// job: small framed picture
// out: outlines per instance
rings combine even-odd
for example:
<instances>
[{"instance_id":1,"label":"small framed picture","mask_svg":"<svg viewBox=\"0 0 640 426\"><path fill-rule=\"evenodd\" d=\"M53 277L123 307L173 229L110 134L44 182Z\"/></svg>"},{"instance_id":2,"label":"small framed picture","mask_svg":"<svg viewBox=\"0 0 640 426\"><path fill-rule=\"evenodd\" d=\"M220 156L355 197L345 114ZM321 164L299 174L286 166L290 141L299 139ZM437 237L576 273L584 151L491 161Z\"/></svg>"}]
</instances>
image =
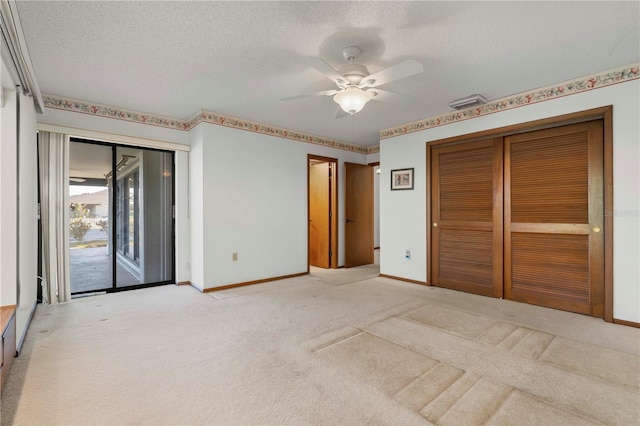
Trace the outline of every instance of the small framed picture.
<instances>
[{"instance_id":1,"label":"small framed picture","mask_svg":"<svg viewBox=\"0 0 640 426\"><path fill-rule=\"evenodd\" d=\"M403 169L391 170L391 190L414 190L414 182L413 178L414 174L414 168Z\"/></svg>"}]
</instances>

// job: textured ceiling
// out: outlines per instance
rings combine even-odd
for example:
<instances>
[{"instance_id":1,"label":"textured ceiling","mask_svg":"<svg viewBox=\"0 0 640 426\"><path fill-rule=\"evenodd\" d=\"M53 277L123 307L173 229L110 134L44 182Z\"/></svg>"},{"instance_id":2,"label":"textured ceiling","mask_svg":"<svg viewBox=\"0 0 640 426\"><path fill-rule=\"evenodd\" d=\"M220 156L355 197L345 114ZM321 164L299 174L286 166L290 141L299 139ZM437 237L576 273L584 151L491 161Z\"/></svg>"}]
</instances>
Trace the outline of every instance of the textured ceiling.
<instances>
[{"instance_id":1,"label":"textured ceiling","mask_svg":"<svg viewBox=\"0 0 640 426\"><path fill-rule=\"evenodd\" d=\"M201 109L365 146L379 144L379 130L449 112L448 101L479 92L489 100L634 63L640 61L640 2L220 2L206 1L190 2L106 1L76 2L24 1L17 5L39 86L46 93L186 120ZM357 60L373 73L408 58L423 63L426 73L381 86L387 90L412 95L402 103L369 102L362 112L338 121L334 117L337 106L330 97L316 97L287 102L278 101L282 97L335 88L334 83L304 63L304 57L321 57L336 69L345 63L341 55L342 48L355 44L364 51Z\"/></svg>"}]
</instances>

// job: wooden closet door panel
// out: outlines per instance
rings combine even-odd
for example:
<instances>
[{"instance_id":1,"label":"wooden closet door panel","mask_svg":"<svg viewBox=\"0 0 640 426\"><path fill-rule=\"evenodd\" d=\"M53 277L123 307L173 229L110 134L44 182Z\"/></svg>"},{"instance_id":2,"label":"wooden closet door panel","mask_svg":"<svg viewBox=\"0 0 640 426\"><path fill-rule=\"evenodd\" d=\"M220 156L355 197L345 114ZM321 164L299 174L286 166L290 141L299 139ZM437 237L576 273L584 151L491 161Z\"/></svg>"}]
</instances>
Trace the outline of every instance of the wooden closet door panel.
<instances>
[{"instance_id":1,"label":"wooden closet door panel","mask_svg":"<svg viewBox=\"0 0 640 426\"><path fill-rule=\"evenodd\" d=\"M505 296L514 300L598 316L603 314L604 273L603 192L603 137L602 122L594 121L505 137Z\"/></svg>"},{"instance_id":2,"label":"wooden closet door panel","mask_svg":"<svg viewBox=\"0 0 640 426\"><path fill-rule=\"evenodd\" d=\"M503 242L502 205L502 139L498 138L450 146L432 148L431 181L432 210L431 251L431 284L438 286L484 295L502 297L502 246Z\"/></svg>"}]
</instances>

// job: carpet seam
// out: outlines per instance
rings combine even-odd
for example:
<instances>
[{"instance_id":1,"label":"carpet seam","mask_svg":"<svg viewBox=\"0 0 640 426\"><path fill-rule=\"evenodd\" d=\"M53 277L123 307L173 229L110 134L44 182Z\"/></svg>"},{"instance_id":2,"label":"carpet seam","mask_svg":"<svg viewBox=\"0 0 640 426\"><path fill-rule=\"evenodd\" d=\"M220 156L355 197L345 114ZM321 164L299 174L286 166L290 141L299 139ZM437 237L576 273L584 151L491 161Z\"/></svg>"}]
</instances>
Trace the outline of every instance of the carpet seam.
<instances>
[{"instance_id":1,"label":"carpet seam","mask_svg":"<svg viewBox=\"0 0 640 426\"><path fill-rule=\"evenodd\" d=\"M522 328L524 328L518 325L505 322L502 323L504 323L512 325L516 328L506 335L499 341L493 345L491 346L497 347L504 341L510 336L518 330L518 329Z\"/></svg>"},{"instance_id":2,"label":"carpet seam","mask_svg":"<svg viewBox=\"0 0 640 426\"><path fill-rule=\"evenodd\" d=\"M434 360L437 363L432 367L418 376L411 380L392 395L393 400L400 392L401 392L408 387L413 383L432 372L435 369L441 364L442 364L440 361ZM434 358L428 357L429 359L433 359Z\"/></svg>"},{"instance_id":3,"label":"carpet seam","mask_svg":"<svg viewBox=\"0 0 640 426\"><path fill-rule=\"evenodd\" d=\"M602 424L599 420L587 416L581 412L577 411L569 410L561 406L558 406L551 401L547 401L541 398L523 390L515 387L512 393L518 392L527 397L528 397L545 405L553 408L566 414L578 417L584 420L594 424Z\"/></svg>"},{"instance_id":4,"label":"carpet seam","mask_svg":"<svg viewBox=\"0 0 640 426\"><path fill-rule=\"evenodd\" d=\"M350 339L353 338L358 335L364 333L364 330L354 327L358 330L355 333L348 335L342 337L334 340L332 340L325 344L323 344L316 348L310 350L310 353L315 353L323 350Z\"/></svg>"},{"instance_id":5,"label":"carpet seam","mask_svg":"<svg viewBox=\"0 0 640 426\"><path fill-rule=\"evenodd\" d=\"M468 372L463 369L459 368L447 363L440 361L439 360L437 365L424 374L427 374L434 370L441 365L445 365L460 370L462 373L455 378L451 383L439 392L428 402L417 412L419 413L425 409L429 404L435 400L455 383Z\"/></svg>"},{"instance_id":6,"label":"carpet seam","mask_svg":"<svg viewBox=\"0 0 640 426\"><path fill-rule=\"evenodd\" d=\"M541 360L540 359L545 352L546 354L546 352L551 345L556 339L557 336L554 334L548 333L551 334L553 337L549 342L545 348L538 356L538 357L534 360L543 362L545 361Z\"/></svg>"},{"instance_id":7,"label":"carpet seam","mask_svg":"<svg viewBox=\"0 0 640 426\"><path fill-rule=\"evenodd\" d=\"M431 357L431 356L427 355L416 350L388 339L366 329L364 329L363 332L371 335L389 343L396 345L417 354L442 363L442 361ZM463 369L450 364L447 364L460 369L466 372L467 371Z\"/></svg>"},{"instance_id":8,"label":"carpet seam","mask_svg":"<svg viewBox=\"0 0 640 426\"><path fill-rule=\"evenodd\" d=\"M461 401L463 397L471 391L483 378L482 376L478 375L478 379L464 392L457 398L455 402L448 407L437 420L435 423L439 424L440 420L456 405ZM464 373L461 376L441 393L443 393L452 386L460 380L466 374L472 374L463 369ZM426 408L430 404L428 404L422 409ZM432 402L436 399L437 398L433 398Z\"/></svg>"},{"instance_id":9,"label":"carpet seam","mask_svg":"<svg viewBox=\"0 0 640 426\"><path fill-rule=\"evenodd\" d=\"M483 423L484 424L485 424L489 423L492 418L496 415L505 404L508 399L514 394L516 390L515 388L511 388L511 390L501 402L499 406L496 409Z\"/></svg>"},{"instance_id":10,"label":"carpet seam","mask_svg":"<svg viewBox=\"0 0 640 426\"><path fill-rule=\"evenodd\" d=\"M548 360L532 360L535 362L541 362L564 371L572 373L576 375L584 377L595 380L599 382L624 389L628 391L636 393L640 390L640 386L634 387L626 385L598 376L586 373L581 371L564 365L558 364L552 361Z\"/></svg>"},{"instance_id":11,"label":"carpet seam","mask_svg":"<svg viewBox=\"0 0 640 426\"><path fill-rule=\"evenodd\" d=\"M473 338L470 338L466 336L460 335L444 329L437 327L415 320L409 318L401 317L398 316L398 318L406 321L409 322L426 327L439 331L443 332L450 335L465 339L472 342L477 343L482 343L475 340L479 335Z\"/></svg>"},{"instance_id":12,"label":"carpet seam","mask_svg":"<svg viewBox=\"0 0 640 426\"><path fill-rule=\"evenodd\" d=\"M518 340L508 351L511 353L513 353L516 348L524 341L524 339L532 334L534 330L530 328L528 328L528 332L519 339Z\"/></svg>"}]
</instances>

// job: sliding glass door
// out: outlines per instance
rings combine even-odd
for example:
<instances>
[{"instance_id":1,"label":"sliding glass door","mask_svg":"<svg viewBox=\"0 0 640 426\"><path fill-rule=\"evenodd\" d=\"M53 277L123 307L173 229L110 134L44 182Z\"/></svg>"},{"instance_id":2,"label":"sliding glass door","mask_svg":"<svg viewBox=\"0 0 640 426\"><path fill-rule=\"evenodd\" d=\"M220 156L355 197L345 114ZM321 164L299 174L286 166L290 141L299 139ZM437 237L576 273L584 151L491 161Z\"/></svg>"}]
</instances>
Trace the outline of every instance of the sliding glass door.
<instances>
[{"instance_id":1,"label":"sliding glass door","mask_svg":"<svg viewBox=\"0 0 640 426\"><path fill-rule=\"evenodd\" d=\"M173 153L144 149L136 149L128 147L117 147L116 152L117 161L115 186L116 220L116 258L118 266L116 270L116 286L121 287L170 281L173 277Z\"/></svg>"},{"instance_id":2,"label":"sliding glass door","mask_svg":"<svg viewBox=\"0 0 640 426\"><path fill-rule=\"evenodd\" d=\"M91 243L92 253L71 250L71 292L76 295L86 293L127 289L174 282L173 153L145 148L99 144L72 138L70 150L70 184L70 195L71 209L80 212L89 229L86 234L103 237L99 243ZM72 189L80 183L104 184L98 188ZM98 210L88 201L101 203L102 216L98 217L93 212ZM109 159L107 168L104 159L98 166L96 159L105 157L107 150ZM81 196L71 195L81 191ZM71 218L70 227L74 224Z\"/></svg>"},{"instance_id":3,"label":"sliding glass door","mask_svg":"<svg viewBox=\"0 0 640 426\"><path fill-rule=\"evenodd\" d=\"M71 294L109 290L113 287L113 270L109 232L112 206L110 184L106 176L112 171L112 147L71 141L69 151L69 233Z\"/></svg>"}]
</instances>

